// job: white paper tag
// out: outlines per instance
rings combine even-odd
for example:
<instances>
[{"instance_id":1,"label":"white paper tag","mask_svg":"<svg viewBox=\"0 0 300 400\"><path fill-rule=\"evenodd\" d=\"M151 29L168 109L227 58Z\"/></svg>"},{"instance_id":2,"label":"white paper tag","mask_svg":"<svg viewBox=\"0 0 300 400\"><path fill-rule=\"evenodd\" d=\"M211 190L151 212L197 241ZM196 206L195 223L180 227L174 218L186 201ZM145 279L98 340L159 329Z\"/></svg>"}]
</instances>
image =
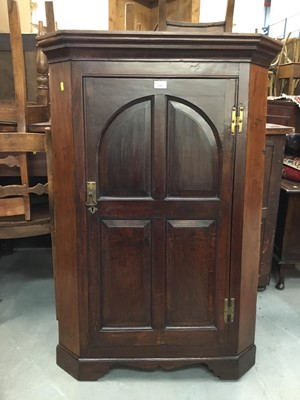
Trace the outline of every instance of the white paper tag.
<instances>
[{"instance_id":1,"label":"white paper tag","mask_svg":"<svg viewBox=\"0 0 300 400\"><path fill-rule=\"evenodd\" d=\"M167 87L167 81L154 81L154 88L157 89L166 89Z\"/></svg>"}]
</instances>

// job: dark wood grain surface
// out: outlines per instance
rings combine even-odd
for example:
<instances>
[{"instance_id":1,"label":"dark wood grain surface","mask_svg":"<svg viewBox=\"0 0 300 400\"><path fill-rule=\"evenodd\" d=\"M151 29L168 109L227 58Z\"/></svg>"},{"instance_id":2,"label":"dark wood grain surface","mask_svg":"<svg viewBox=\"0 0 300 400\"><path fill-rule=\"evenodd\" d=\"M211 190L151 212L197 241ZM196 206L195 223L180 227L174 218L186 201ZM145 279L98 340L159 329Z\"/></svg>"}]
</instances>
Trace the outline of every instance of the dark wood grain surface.
<instances>
[{"instance_id":1,"label":"dark wood grain surface","mask_svg":"<svg viewBox=\"0 0 300 400\"><path fill-rule=\"evenodd\" d=\"M53 175L56 279L59 328L58 364L77 379L90 380L99 378L113 366L122 365L152 369L160 367L168 369L205 362L219 377L235 380L253 366L255 357L254 334L262 199L267 73L266 66L280 48L279 43L258 35L186 35L174 34L83 32L58 32L38 40L49 58L52 114ZM243 127L240 134L231 128L233 106L244 106ZM87 180L96 182L96 200L93 208L87 206ZM235 312L232 320L224 312L225 298L235 298Z\"/></svg>"},{"instance_id":2,"label":"dark wood grain surface","mask_svg":"<svg viewBox=\"0 0 300 400\"><path fill-rule=\"evenodd\" d=\"M279 200L280 192L280 186L283 161L286 139L286 135L293 133L295 129L292 127L267 123L266 128L265 160L264 175L263 205L262 214L261 241L261 250L258 287L260 291L265 290L267 285L269 284L273 255L274 240L275 234Z\"/></svg>"}]
</instances>

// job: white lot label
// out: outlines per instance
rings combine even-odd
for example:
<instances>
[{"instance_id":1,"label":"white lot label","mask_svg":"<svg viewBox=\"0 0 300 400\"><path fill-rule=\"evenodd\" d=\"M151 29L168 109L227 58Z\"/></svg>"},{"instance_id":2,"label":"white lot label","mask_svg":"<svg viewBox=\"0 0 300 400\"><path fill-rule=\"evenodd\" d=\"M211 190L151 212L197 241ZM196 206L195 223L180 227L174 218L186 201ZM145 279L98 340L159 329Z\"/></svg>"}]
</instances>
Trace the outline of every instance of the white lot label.
<instances>
[{"instance_id":1,"label":"white lot label","mask_svg":"<svg viewBox=\"0 0 300 400\"><path fill-rule=\"evenodd\" d=\"M166 89L167 87L167 81L154 81L154 88L157 89Z\"/></svg>"}]
</instances>

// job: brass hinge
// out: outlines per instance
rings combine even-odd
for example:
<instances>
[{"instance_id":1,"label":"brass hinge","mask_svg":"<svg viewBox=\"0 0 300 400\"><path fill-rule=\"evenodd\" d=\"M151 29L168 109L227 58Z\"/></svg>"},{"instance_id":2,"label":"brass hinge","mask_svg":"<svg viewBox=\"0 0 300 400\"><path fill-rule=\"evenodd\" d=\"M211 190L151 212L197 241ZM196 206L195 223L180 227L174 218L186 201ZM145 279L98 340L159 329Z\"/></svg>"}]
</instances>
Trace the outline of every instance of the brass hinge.
<instances>
[{"instance_id":1,"label":"brass hinge","mask_svg":"<svg viewBox=\"0 0 300 400\"><path fill-rule=\"evenodd\" d=\"M233 136L236 132L237 129L238 134L241 134L242 133L243 125L243 121L244 107L242 106L238 106L240 107L234 107L232 108L231 119L231 133Z\"/></svg>"},{"instance_id":2,"label":"brass hinge","mask_svg":"<svg viewBox=\"0 0 300 400\"><path fill-rule=\"evenodd\" d=\"M86 185L87 195L86 206L87 206L89 211L93 214L95 214L97 210L97 206L96 189L96 182L94 181L87 181Z\"/></svg>"},{"instance_id":3,"label":"brass hinge","mask_svg":"<svg viewBox=\"0 0 300 400\"><path fill-rule=\"evenodd\" d=\"M235 304L235 298L229 298L231 299L225 298L224 301L224 317L225 323L232 322L234 322Z\"/></svg>"}]
</instances>

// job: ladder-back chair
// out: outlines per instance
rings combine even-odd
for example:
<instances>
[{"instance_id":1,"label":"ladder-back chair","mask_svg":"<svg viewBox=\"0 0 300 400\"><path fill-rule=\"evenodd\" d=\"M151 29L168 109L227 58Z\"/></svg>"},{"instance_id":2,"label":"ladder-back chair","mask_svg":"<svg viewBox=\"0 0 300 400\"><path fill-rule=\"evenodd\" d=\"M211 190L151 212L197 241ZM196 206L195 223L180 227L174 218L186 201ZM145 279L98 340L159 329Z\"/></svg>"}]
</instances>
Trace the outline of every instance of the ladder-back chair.
<instances>
[{"instance_id":1,"label":"ladder-back chair","mask_svg":"<svg viewBox=\"0 0 300 400\"><path fill-rule=\"evenodd\" d=\"M232 32L233 23L233 19L235 0L227 0L227 6L226 13L224 21L211 22L205 23L201 23L185 22L169 20L167 18L167 0L159 0L158 7L159 7L158 24L158 30L163 31L182 31L202 33L217 33Z\"/></svg>"},{"instance_id":2,"label":"ladder-back chair","mask_svg":"<svg viewBox=\"0 0 300 400\"><path fill-rule=\"evenodd\" d=\"M0 165L1 169L8 168L13 170L14 177L19 177L18 183L8 184L10 183L0 185L0 239L9 239L18 237L35 236L50 233L50 223L48 202L42 202L33 207L34 200L30 199L31 196L48 194L48 183L43 183L31 184L30 180L27 173L27 165L24 166L23 160L28 153L45 152L45 134L37 133L26 133L10 132L8 133L0 133Z\"/></svg>"},{"instance_id":3,"label":"ladder-back chair","mask_svg":"<svg viewBox=\"0 0 300 400\"><path fill-rule=\"evenodd\" d=\"M34 195L47 194L47 186L42 183L35 185L30 184L36 177L29 176L29 171L28 155L40 153L45 153L45 129L49 124L49 98L47 84L48 67L46 58L40 50L37 51L37 59L39 67L37 71L37 95L35 104L27 101L26 75L19 13L17 1L7 0L9 23L13 73L15 92L15 101L0 101L0 198L0 239L6 239L29 236L33 236L50 233L50 223L48 202L47 198L40 204L35 204ZM55 28L52 2L46 2L46 17L51 29ZM35 176L45 175L43 180L47 180L46 159L45 155L39 160L42 173L38 172ZM39 24L39 32L42 33L42 24ZM11 177L17 181L12 183Z\"/></svg>"},{"instance_id":4,"label":"ladder-back chair","mask_svg":"<svg viewBox=\"0 0 300 400\"><path fill-rule=\"evenodd\" d=\"M15 130L22 132L28 130L29 124L45 122L49 120L49 109L47 87L45 84L45 78L47 81L47 60L39 52L40 60L40 70L38 73L38 83L43 81L43 84L38 85L37 90L36 102L29 102L27 97L26 73L25 64L21 30L18 3L13 0L8 0L7 2L11 49L12 62L15 96L15 100L0 101L0 130ZM43 80L40 78L44 74ZM7 128L11 125L11 129Z\"/></svg>"}]
</instances>

